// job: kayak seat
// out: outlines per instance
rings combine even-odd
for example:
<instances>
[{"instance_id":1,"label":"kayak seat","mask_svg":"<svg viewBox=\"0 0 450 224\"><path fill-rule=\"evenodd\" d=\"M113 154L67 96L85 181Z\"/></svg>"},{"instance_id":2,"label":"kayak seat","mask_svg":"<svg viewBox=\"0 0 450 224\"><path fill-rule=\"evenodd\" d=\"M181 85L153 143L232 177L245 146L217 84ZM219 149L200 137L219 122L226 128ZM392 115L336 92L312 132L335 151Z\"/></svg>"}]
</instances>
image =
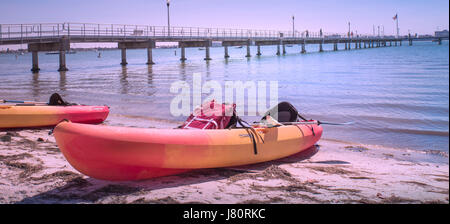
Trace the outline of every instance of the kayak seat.
<instances>
[{"instance_id":1,"label":"kayak seat","mask_svg":"<svg viewBox=\"0 0 450 224\"><path fill-rule=\"evenodd\" d=\"M70 103L68 102L63 100L61 96L57 93L53 93L50 98L49 101L48 105L53 106L65 106L78 105L74 103Z\"/></svg>"},{"instance_id":2,"label":"kayak seat","mask_svg":"<svg viewBox=\"0 0 450 224\"><path fill-rule=\"evenodd\" d=\"M274 118L279 122L297 122L298 120L299 114L297 110L293 105L288 102L283 101L285 102L280 102L279 104L268 111L266 113L262 119L262 120L266 120L266 118L268 115Z\"/></svg>"}]
</instances>

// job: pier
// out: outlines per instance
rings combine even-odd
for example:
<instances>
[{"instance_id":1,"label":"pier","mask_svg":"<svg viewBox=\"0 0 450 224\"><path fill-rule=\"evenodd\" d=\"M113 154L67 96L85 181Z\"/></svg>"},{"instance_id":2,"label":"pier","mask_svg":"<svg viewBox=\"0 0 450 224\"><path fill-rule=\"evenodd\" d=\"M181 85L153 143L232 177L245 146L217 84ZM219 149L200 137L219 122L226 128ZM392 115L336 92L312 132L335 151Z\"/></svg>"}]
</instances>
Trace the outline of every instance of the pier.
<instances>
[{"instance_id":1,"label":"pier","mask_svg":"<svg viewBox=\"0 0 450 224\"><path fill-rule=\"evenodd\" d=\"M185 62L188 57L184 48L205 48L205 61L211 60L210 51L213 42L220 42L224 50L224 58L229 58L228 47L235 46L245 46L245 57L252 57L250 46L257 46L257 56L262 55L262 47L270 45L278 47L275 55L286 55L285 45L300 45L298 53L306 53L306 44L319 44L319 52L323 52L323 44L333 44L333 51L338 51L338 44L344 44L344 50L401 46L403 41L408 41L409 46L415 41L435 41L441 44L442 38L418 38L410 36L399 37L389 36L376 36L364 35L350 36L346 34L315 32L305 32L265 30L232 29L212 28L180 27L149 26L133 25L101 24L73 23L47 23L45 24L0 24L0 45L9 45L28 44L28 51L32 53L32 72L40 71L38 55L39 52L59 52L59 71L68 71L66 63L66 52L70 51L70 43L117 43L121 53L121 65L127 66L126 49L147 49L147 64L154 64L152 49L156 47L156 42L177 42L181 52L180 61Z\"/></svg>"}]
</instances>

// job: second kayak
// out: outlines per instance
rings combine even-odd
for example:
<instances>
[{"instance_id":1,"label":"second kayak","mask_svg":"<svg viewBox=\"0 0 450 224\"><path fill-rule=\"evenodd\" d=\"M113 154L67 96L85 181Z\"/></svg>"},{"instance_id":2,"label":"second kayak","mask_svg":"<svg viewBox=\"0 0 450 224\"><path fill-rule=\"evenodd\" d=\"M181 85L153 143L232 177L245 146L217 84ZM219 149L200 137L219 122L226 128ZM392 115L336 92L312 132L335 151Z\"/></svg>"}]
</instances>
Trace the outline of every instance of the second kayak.
<instances>
[{"instance_id":1,"label":"second kayak","mask_svg":"<svg viewBox=\"0 0 450 224\"><path fill-rule=\"evenodd\" d=\"M109 108L106 106L89 106L79 105L61 106L35 105L31 106L9 105L0 105L0 128L16 128L39 127L54 126L63 120L69 120L76 123L84 123L91 124L102 123L107 117L109 113Z\"/></svg>"}]
</instances>

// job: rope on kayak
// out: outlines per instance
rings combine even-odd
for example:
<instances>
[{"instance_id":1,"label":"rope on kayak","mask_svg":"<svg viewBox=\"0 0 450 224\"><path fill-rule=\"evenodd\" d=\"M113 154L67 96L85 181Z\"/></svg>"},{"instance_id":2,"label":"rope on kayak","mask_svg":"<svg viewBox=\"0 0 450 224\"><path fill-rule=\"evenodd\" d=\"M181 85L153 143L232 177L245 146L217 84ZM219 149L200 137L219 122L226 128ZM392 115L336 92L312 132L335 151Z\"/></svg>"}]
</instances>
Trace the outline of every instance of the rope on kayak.
<instances>
[{"instance_id":1,"label":"rope on kayak","mask_svg":"<svg viewBox=\"0 0 450 224\"><path fill-rule=\"evenodd\" d=\"M257 141L255 137L256 135L264 144L264 140L258 132L250 125L245 121L241 119L242 118L236 116L237 120L237 121L247 132L249 136L250 137L253 144L254 154L256 155L258 154L257 145ZM244 125L245 124L247 125Z\"/></svg>"},{"instance_id":2,"label":"rope on kayak","mask_svg":"<svg viewBox=\"0 0 450 224\"><path fill-rule=\"evenodd\" d=\"M310 121L306 119L301 115L299 115L301 114L297 112L297 116L300 118L304 121ZM313 127L311 125L311 129L313 136L316 136L315 132ZM317 121L317 125L320 125L320 121Z\"/></svg>"}]
</instances>

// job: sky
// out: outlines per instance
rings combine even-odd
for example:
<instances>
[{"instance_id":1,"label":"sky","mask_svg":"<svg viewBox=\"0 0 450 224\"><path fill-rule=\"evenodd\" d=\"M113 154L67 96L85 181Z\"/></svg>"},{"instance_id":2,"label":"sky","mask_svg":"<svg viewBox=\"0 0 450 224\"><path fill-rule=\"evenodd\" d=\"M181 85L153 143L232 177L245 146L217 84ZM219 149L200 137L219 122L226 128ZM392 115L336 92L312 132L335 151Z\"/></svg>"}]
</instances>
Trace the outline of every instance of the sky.
<instances>
[{"instance_id":1,"label":"sky","mask_svg":"<svg viewBox=\"0 0 450 224\"><path fill-rule=\"evenodd\" d=\"M295 15L295 29L301 31L308 30L317 32L321 29L328 33L345 33L348 29L348 22L351 22L351 29L356 31L360 34L372 34L372 26L384 26L385 35L395 35L395 21L391 18L398 13L400 34L414 33L423 34L434 34L435 30L449 29L449 0L444 0L171 0L170 9L170 16L171 26L225 28L266 29L273 30L292 30L292 16ZM85 23L120 24L167 26L167 11L166 0L42 0L0 0L0 24L41 23L60 23L64 22Z\"/></svg>"}]
</instances>

